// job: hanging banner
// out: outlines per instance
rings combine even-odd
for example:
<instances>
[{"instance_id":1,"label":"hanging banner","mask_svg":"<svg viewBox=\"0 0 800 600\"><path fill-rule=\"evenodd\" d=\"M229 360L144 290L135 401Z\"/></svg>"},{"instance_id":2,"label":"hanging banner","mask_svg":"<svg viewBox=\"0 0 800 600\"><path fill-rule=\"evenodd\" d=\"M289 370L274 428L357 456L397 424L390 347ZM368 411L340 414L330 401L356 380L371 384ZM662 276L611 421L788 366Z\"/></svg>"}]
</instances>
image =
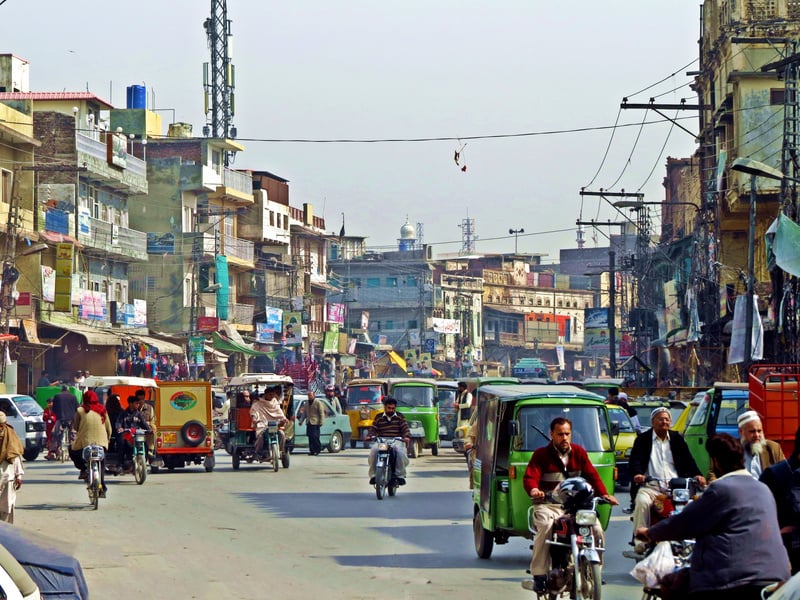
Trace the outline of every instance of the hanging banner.
<instances>
[{"instance_id":1,"label":"hanging banner","mask_svg":"<svg viewBox=\"0 0 800 600\"><path fill-rule=\"evenodd\" d=\"M266 321L264 331L270 331L273 333L282 331L283 325L283 310L278 308L266 307Z\"/></svg>"},{"instance_id":2,"label":"hanging banner","mask_svg":"<svg viewBox=\"0 0 800 600\"><path fill-rule=\"evenodd\" d=\"M301 312L284 312L283 317L283 343L287 346L298 346L302 344L302 326L301 324L302 316Z\"/></svg>"},{"instance_id":3,"label":"hanging banner","mask_svg":"<svg viewBox=\"0 0 800 600\"><path fill-rule=\"evenodd\" d=\"M55 302L56 272L52 267L46 266L41 266L42 292L42 300L46 302Z\"/></svg>"},{"instance_id":4,"label":"hanging banner","mask_svg":"<svg viewBox=\"0 0 800 600\"><path fill-rule=\"evenodd\" d=\"M217 317L221 320L229 320L229 297L230 293L227 257L223 255L217 255L215 260L216 268L216 282L221 286L216 290Z\"/></svg>"},{"instance_id":5,"label":"hanging banner","mask_svg":"<svg viewBox=\"0 0 800 600\"><path fill-rule=\"evenodd\" d=\"M610 345L608 312L608 308L589 308L584 310L584 352L591 353L596 356L609 356L610 352Z\"/></svg>"},{"instance_id":6,"label":"hanging banner","mask_svg":"<svg viewBox=\"0 0 800 600\"><path fill-rule=\"evenodd\" d=\"M435 332L449 334L461 334L461 321L456 319L448 319L432 317L433 329Z\"/></svg>"},{"instance_id":7,"label":"hanging banner","mask_svg":"<svg viewBox=\"0 0 800 600\"><path fill-rule=\"evenodd\" d=\"M71 301L72 281L74 258L74 245L70 243L58 243L56 249L56 271L54 306L55 311L67 312L71 312Z\"/></svg>"},{"instance_id":8,"label":"hanging banner","mask_svg":"<svg viewBox=\"0 0 800 600\"><path fill-rule=\"evenodd\" d=\"M368 311L362 311L361 314L360 323L361 327L359 327L363 330L367 330L369 327L369 316L370 316Z\"/></svg>"},{"instance_id":9,"label":"hanging banner","mask_svg":"<svg viewBox=\"0 0 800 600\"><path fill-rule=\"evenodd\" d=\"M147 304L146 300L140 299L133 299L134 315L133 321L135 326L144 327L147 325Z\"/></svg>"},{"instance_id":10,"label":"hanging banner","mask_svg":"<svg viewBox=\"0 0 800 600\"><path fill-rule=\"evenodd\" d=\"M338 353L339 332L329 331L325 332L323 342L323 354L334 354Z\"/></svg>"}]
</instances>

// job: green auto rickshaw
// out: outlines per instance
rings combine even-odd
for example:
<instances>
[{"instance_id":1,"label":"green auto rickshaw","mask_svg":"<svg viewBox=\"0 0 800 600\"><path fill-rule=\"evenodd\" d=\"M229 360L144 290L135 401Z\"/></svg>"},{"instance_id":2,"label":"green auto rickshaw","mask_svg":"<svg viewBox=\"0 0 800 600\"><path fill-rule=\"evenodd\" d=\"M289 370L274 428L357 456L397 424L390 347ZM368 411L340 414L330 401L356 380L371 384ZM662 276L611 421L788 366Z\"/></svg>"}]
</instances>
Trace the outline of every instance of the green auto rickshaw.
<instances>
[{"instance_id":1,"label":"green auto rickshaw","mask_svg":"<svg viewBox=\"0 0 800 600\"><path fill-rule=\"evenodd\" d=\"M409 446L409 457L414 458L421 455L424 448L429 448L434 456L438 455L440 440L437 389L436 380L425 378L391 378L386 380L387 395L397 400L397 410L405 417L408 422L411 433L411 442Z\"/></svg>"},{"instance_id":2,"label":"green auto rickshaw","mask_svg":"<svg viewBox=\"0 0 800 600\"><path fill-rule=\"evenodd\" d=\"M473 471L473 528L476 553L480 558L489 559L494 544L504 544L512 537L530 537L528 514L532 502L523 485L523 477L533 452L549 442L550 422L557 417L566 417L572 422L573 443L584 447L609 492L614 489L615 465L612 428L602 396L571 386L521 385L491 385L481 387L477 404L477 454ZM610 516L610 505L600 505L598 511L603 528L607 527Z\"/></svg>"}]
</instances>

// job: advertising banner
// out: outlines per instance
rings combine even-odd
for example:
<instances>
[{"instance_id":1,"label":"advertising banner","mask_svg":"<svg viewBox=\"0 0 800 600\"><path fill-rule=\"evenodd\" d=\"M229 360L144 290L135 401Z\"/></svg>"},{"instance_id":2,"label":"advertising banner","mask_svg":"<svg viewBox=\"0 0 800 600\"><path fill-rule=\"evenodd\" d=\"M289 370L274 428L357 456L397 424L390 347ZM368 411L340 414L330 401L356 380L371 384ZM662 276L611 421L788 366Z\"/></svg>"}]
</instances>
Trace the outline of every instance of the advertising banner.
<instances>
[{"instance_id":1,"label":"advertising banner","mask_svg":"<svg viewBox=\"0 0 800 600\"><path fill-rule=\"evenodd\" d=\"M302 344L302 312L283 312L283 343L287 346L298 346Z\"/></svg>"},{"instance_id":2,"label":"advertising banner","mask_svg":"<svg viewBox=\"0 0 800 600\"><path fill-rule=\"evenodd\" d=\"M590 353L596 356L610 356L610 345L608 312L608 308L603 308L590 308L584 309L584 352Z\"/></svg>"},{"instance_id":3,"label":"advertising banner","mask_svg":"<svg viewBox=\"0 0 800 600\"><path fill-rule=\"evenodd\" d=\"M189 352L188 361L191 366L205 366L204 353L205 337L201 336L190 336L188 344L189 348Z\"/></svg>"},{"instance_id":4,"label":"advertising banner","mask_svg":"<svg viewBox=\"0 0 800 600\"><path fill-rule=\"evenodd\" d=\"M456 319L448 319L432 317L433 329L435 332L449 334L460 334L461 321Z\"/></svg>"},{"instance_id":5,"label":"advertising banner","mask_svg":"<svg viewBox=\"0 0 800 600\"><path fill-rule=\"evenodd\" d=\"M325 332L323 342L323 354L334 354L338 353L338 349L339 333L334 331Z\"/></svg>"},{"instance_id":6,"label":"advertising banner","mask_svg":"<svg viewBox=\"0 0 800 600\"><path fill-rule=\"evenodd\" d=\"M327 303L327 312L326 321L330 323L336 323L342 325L344 324L345 312L345 304L341 303Z\"/></svg>"}]
</instances>

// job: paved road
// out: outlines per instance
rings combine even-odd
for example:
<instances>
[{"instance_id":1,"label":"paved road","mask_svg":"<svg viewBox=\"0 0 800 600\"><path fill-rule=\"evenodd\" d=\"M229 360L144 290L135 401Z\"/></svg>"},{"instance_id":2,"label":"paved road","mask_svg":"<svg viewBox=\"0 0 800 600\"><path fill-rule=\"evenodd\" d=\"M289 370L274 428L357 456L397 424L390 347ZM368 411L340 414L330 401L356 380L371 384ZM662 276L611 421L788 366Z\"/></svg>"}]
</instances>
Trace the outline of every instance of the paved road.
<instances>
[{"instance_id":1,"label":"paved road","mask_svg":"<svg viewBox=\"0 0 800 600\"><path fill-rule=\"evenodd\" d=\"M163 598L232 599L324 597L328 599L416 598L533 598L518 586L529 561L529 542L519 538L496 548L490 561L475 557L471 527L471 507L463 460L447 449L438 458L427 455L412 462L408 483L396 497L378 501L366 480L366 451L360 448L335 455L293 455L291 468L274 473L266 467L246 466L233 472L228 454L217 452L217 470L206 474L201 467L154 474L138 487L131 476L109 479L109 496L96 512L89 509L85 489L71 466L41 461L26 464L26 479L17 504L16 526L49 535L57 546L81 559L93 598ZM633 564L620 556L631 527L626 516L614 517L608 536L610 548L605 571L604 597L615 600L639 598L642 590L627 573Z\"/></svg>"}]
</instances>

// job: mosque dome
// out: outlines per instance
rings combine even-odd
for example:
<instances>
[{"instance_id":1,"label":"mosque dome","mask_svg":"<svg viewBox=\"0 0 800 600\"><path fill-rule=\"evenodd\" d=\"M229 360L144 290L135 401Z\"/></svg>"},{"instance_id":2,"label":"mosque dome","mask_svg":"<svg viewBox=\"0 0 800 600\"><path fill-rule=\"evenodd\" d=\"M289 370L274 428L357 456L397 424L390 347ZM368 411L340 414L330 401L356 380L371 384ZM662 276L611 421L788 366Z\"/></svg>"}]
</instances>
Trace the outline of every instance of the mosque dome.
<instances>
[{"instance_id":1,"label":"mosque dome","mask_svg":"<svg viewBox=\"0 0 800 600\"><path fill-rule=\"evenodd\" d=\"M401 227L400 232L400 238L403 240L411 240L415 239L416 231L415 227L411 225L407 220L406 223Z\"/></svg>"}]
</instances>

